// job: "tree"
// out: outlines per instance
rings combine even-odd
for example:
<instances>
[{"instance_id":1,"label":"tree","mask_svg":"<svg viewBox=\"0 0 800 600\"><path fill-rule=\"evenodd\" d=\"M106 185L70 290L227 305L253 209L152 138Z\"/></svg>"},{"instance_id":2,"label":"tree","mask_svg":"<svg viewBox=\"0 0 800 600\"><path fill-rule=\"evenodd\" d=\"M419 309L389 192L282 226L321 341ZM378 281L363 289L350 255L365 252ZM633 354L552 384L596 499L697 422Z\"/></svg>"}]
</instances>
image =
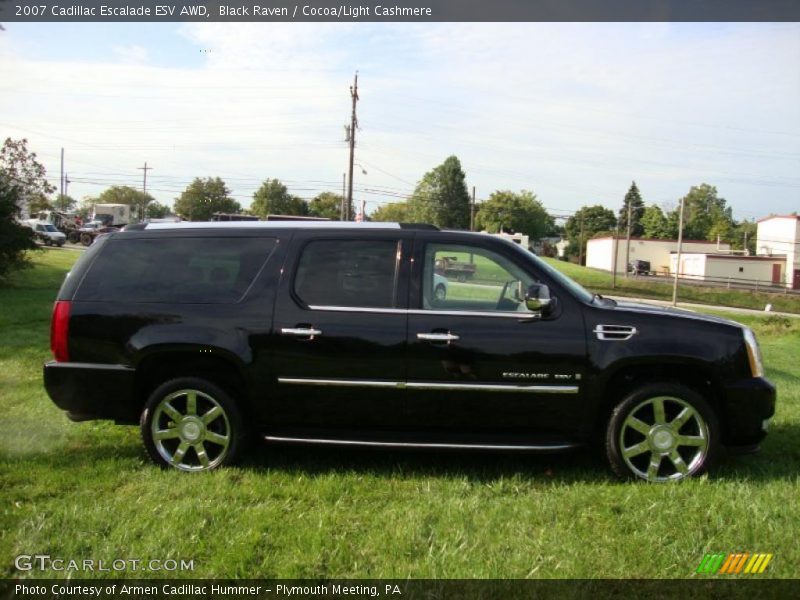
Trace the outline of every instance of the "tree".
<instances>
[{"instance_id":1,"label":"tree","mask_svg":"<svg viewBox=\"0 0 800 600\"><path fill-rule=\"evenodd\" d=\"M263 218L270 214L304 216L308 215L308 204L301 198L291 195L285 185L277 179L266 179L254 194L250 209L252 213Z\"/></svg>"},{"instance_id":2,"label":"tree","mask_svg":"<svg viewBox=\"0 0 800 600\"><path fill-rule=\"evenodd\" d=\"M539 239L547 235L554 227L554 219L549 215L533 193L526 190L516 193L507 190L493 192L489 198L481 204L476 216L476 224L491 233L495 233L501 230L523 233L534 239Z\"/></svg>"},{"instance_id":3,"label":"tree","mask_svg":"<svg viewBox=\"0 0 800 600\"><path fill-rule=\"evenodd\" d=\"M25 252L37 248L33 238L32 230L17 223L16 218L20 215L21 191L21 186L4 171L0 169L0 282L6 279L10 272L28 265Z\"/></svg>"},{"instance_id":4,"label":"tree","mask_svg":"<svg viewBox=\"0 0 800 600\"><path fill-rule=\"evenodd\" d=\"M733 239L727 241L730 241L733 249L740 250L746 250L751 254L756 254L757 226L757 222L745 220L736 225L733 234Z\"/></svg>"},{"instance_id":5,"label":"tree","mask_svg":"<svg viewBox=\"0 0 800 600\"><path fill-rule=\"evenodd\" d=\"M417 185L413 194L409 201L409 219L414 222L429 223L442 227L466 229L469 225L470 219L470 198L465 181L465 174L462 169L460 162L456 156L450 156L440 165L425 174L422 179Z\"/></svg>"},{"instance_id":6,"label":"tree","mask_svg":"<svg viewBox=\"0 0 800 600\"><path fill-rule=\"evenodd\" d=\"M410 220L408 215L409 211L407 202L396 202L380 205L370 216L370 220L374 221L391 222L409 222Z\"/></svg>"},{"instance_id":7,"label":"tree","mask_svg":"<svg viewBox=\"0 0 800 600\"><path fill-rule=\"evenodd\" d=\"M732 209L726 205L726 200L718 196L717 188L704 183L698 186L693 186L683 199L684 205L684 229L683 234L686 239L694 239L711 240L716 239L718 233L730 232L733 225ZM680 208L676 208L675 212L676 218Z\"/></svg>"},{"instance_id":8,"label":"tree","mask_svg":"<svg viewBox=\"0 0 800 600\"><path fill-rule=\"evenodd\" d=\"M25 205L32 204L39 210L50 205L46 197L57 189L47 181L45 168L36 158L36 154L28 151L27 144L27 139L15 140L7 137L0 151L0 170L8 180L7 185L14 186L17 190L16 198L20 209Z\"/></svg>"},{"instance_id":9,"label":"tree","mask_svg":"<svg viewBox=\"0 0 800 600\"><path fill-rule=\"evenodd\" d=\"M312 199L308 206L308 214L311 216L326 218L333 220L341 220L341 215L343 203L343 196L330 192L322 192ZM353 213L351 208L350 214Z\"/></svg>"},{"instance_id":10,"label":"tree","mask_svg":"<svg viewBox=\"0 0 800 600\"><path fill-rule=\"evenodd\" d=\"M614 234L617 222L614 212L600 205L583 206L565 222L565 233L570 243L566 253L573 255L579 254L581 246L585 256L585 245L587 240L601 233L609 232Z\"/></svg>"},{"instance_id":11,"label":"tree","mask_svg":"<svg viewBox=\"0 0 800 600\"><path fill-rule=\"evenodd\" d=\"M44 211L48 211L53 210L54 206L52 202L46 196L38 194L32 197L28 197L28 211L32 217Z\"/></svg>"},{"instance_id":12,"label":"tree","mask_svg":"<svg viewBox=\"0 0 800 600\"><path fill-rule=\"evenodd\" d=\"M55 187L49 183L46 177L46 168L36 160L36 153L29 152L27 148L27 139L15 140L7 137L0 151L0 168L5 174L11 185L15 186L20 194L25 194L30 197L38 195L46 196L55 191Z\"/></svg>"},{"instance_id":13,"label":"tree","mask_svg":"<svg viewBox=\"0 0 800 600\"><path fill-rule=\"evenodd\" d=\"M241 211L241 205L230 197L230 191L226 186L223 180L218 177L214 178L209 177L204 179L196 177L176 201L174 209L177 214L191 221L208 221L214 213L237 213Z\"/></svg>"},{"instance_id":14,"label":"tree","mask_svg":"<svg viewBox=\"0 0 800 600\"><path fill-rule=\"evenodd\" d=\"M162 204L156 201L153 201L147 204L146 211L146 217L150 219L157 218L163 218L170 214L170 207L164 204Z\"/></svg>"},{"instance_id":15,"label":"tree","mask_svg":"<svg viewBox=\"0 0 800 600\"><path fill-rule=\"evenodd\" d=\"M644 209L640 222L643 232L643 236L647 238L668 239L672 237L672 234L667 217L664 213L661 208L656 205L650 205Z\"/></svg>"},{"instance_id":16,"label":"tree","mask_svg":"<svg viewBox=\"0 0 800 600\"><path fill-rule=\"evenodd\" d=\"M625 196L622 208L620 210L618 219L620 231L627 235L629 207L630 208L631 236L637 237L642 235L644 230L641 221L644 209L644 203L641 197L639 190L634 180Z\"/></svg>"},{"instance_id":17,"label":"tree","mask_svg":"<svg viewBox=\"0 0 800 600\"><path fill-rule=\"evenodd\" d=\"M53 203L54 208L59 211L67 213L73 211L77 204L77 201L73 198L68 195L59 194Z\"/></svg>"}]
</instances>

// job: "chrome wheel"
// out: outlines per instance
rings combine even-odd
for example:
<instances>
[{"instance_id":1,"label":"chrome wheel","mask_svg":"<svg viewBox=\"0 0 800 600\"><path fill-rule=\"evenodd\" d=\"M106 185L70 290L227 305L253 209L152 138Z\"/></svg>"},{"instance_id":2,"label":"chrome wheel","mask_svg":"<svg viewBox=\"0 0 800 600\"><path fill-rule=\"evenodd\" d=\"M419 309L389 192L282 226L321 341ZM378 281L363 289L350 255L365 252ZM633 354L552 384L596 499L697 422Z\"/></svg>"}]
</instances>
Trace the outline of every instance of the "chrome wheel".
<instances>
[{"instance_id":1,"label":"chrome wheel","mask_svg":"<svg viewBox=\"0 0 800 600\"><path fill-rule=\"evenodd\" d=\"M214 468L224 461L230 449L232 438L232 429L230 421L222 405L208 393L195 389L180 389L165 396L154 406L150 426L150 434L154 448L166 464L175 468L186 471L200 471Z\"/></svg>"},{"instance_id":2,"label":"chrome wheel","mask_svg":"<svg viewBox=\"0 0 800 600\"><path fill-rule=\"evenodd\" d=\"M708 422L691 403L681 398L663 395L649 398L641 402L628 412L619 429L618 452L629 470L637 477L654 482L684 479L700 470L705 464L711 445Z\"/></svg>"}]
</instances>

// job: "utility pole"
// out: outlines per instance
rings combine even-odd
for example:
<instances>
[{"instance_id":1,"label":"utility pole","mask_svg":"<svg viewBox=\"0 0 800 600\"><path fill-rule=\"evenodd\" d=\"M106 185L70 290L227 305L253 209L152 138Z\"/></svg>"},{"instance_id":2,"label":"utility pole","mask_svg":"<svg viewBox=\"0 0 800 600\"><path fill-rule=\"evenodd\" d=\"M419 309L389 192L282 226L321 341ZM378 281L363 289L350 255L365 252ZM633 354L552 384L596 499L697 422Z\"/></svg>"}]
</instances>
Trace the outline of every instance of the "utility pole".
<instances>
[{"instance_id":1,"label":"utility pole","mask_svg":"<svg viewBox=\"0 0 800 600\"><path fill-rule=\"evenodd\" d=\"M470 231L475 231L475 213L476 193L476 189L474 185L472 188L472 200L470 214Z\"/></svg>"},{"instance_id":2,"label":"utility pole","mask_svg":"<svg viewBox=\"0 0 800 600\"><path fill-rule=\"evenodd\" d=\"M618 245L620 229L619 231L619 225L618 225L615 232L614 241L613 269L612 285L612 289L616 289L617 272L618 262Z\"/></svg>"},{"instance_id":3,"label":"utility pole","mask_svg":"<svg viewBox=\"0 0 800 600\"><path fill-rule=\"evenodd\" d=\"M629 278L629 271L628 266L630 262L630 251L631 229L632 203L629 199L628 204L627 227L626 259L625 264L625 276ZM615 266L615 273L616 271L616 264Z\"/></svg>"},{"instance_id":4,"label":"utility pole","mask_svg":"<svg viewBox=\"0 0 800 600\"><path fill-rule=\"evenodd\" d=\"M62 146L60 156L61 160L60 163L61 167L60 172L61 173L60 178L60 193L62 197L62 202L65 194L64 176L64 149Z\"/></svg>"},{"instance_id":5,"label":"utility pole","mask_svg":"<svg viewBox=\"0 0 800 600\"><path fill-rule=\"evenodd\" d=\"M63 192L65 196L68 194L68 186L71 182L68 178L68 174L64 172L63 179Z\"/></svg>"},{"instance_id":6,"label":"utility pole","mask_svg":"<svg viewBox=\"0 0 800 600\"><path fill-rule=\"evenodd\" d=\"M342 197L340 213L340 221L345 221L345 213L346 191L346 173L343 173L342 184Z\"/></svg>"},{"instance_id":7,"label":"utility pole","mask_svg":"<svg viewBox=\"0 0 800 600\"><path fill-rule=\"evenodd\" d=\"M678 244L676 266L674 278L673 289L672 305L676 307L677 299L677 291L681 257L682 245L683 224L684 210L684 199L682 198L681 200L679 216L679 225Z\"/></svg>"},{"instance_id":8,"label":"utility pole","mask_svg":"<svg viewBox=\"0 0 800 600\"><path fill-rule=\"evenodd\" d=\"M146 161L143 167L137 168L139 170L143 170L143 195L144 193L146 196L147 171L153 169L152 167L148 167ZM139 220L143 222L145 215L145 203L147 199L143 198L142 203L139 208Z\"/></svg>"},{"instance_id":9,"label":"utility pole","mask_svg":"<svg viewBox=\"0 0 800 600\"><path fill-rule=\"evenodd\" d=\"M346 215L346 220L350 221L349 208L352 204L353 174L354 161L355 139L356 131L358 124L356 113L356 106L359 99L358 92L358 72L356 71L354 78L354 83L350 90L352 102L351 121L348 131L348 138L350 151L349 158L349 173L348 186L347 203L345 211Z\"/></svg>"}]
</instances>

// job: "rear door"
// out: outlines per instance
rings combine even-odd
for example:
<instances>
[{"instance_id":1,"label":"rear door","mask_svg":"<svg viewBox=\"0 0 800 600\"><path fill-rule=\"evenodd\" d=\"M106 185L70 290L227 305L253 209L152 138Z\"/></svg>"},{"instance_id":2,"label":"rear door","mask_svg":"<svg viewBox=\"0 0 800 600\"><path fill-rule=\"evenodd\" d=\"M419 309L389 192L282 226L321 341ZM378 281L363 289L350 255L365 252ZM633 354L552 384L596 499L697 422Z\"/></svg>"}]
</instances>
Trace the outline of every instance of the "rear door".
<instances>
[{"instance_id":1,"label":"rear door","mask_svg":"<svg viewBox=\"0 0 800 600\"><path fill-rule=\"evenodd\" d=\"M576 429L581 409L582 381L587 367L585 331L581 306L575 299L557 290L518 249L492 238L455 234L449 237L419 233L415 247L408 334L408 402L410 419L420 427L451 434L517 434L524 437L561 439ZM535 319L525 308L524 293L535 282L547 283L558 297L558 308L551 318ZM462 282L437 271L445 259L474 266L472 277Z\"/></svg>"},{"instance_id":2,"label":"rear door","mask_svg":"<svg viewBox=\"0 0 800 600\"><path fill-rule=\"evenodd\" d=\"M281 282L276 303L271 362L276 379L273 396L269 399L269 422L275 427L335 430L357 430L362 436L365 430L394 430L404 425L405 348L407 333L407 277L412 234L398 230L353 232L301 231L294 236Z\"/></svg>"}]
</instances>

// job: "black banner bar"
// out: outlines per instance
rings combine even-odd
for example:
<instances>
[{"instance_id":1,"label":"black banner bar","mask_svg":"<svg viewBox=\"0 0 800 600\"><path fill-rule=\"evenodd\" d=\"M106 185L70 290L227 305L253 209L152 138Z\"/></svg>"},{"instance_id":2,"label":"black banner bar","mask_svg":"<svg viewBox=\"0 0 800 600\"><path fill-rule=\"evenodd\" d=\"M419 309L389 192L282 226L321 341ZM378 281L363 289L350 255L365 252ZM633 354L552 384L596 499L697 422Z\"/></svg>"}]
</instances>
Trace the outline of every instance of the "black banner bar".
<instances>
[{"instance_id":1,"label":"black banner bar","mask_svg":"<svg viewBox=\"0 0 800 600\"><path fill-rule=\"evenodd\" d=\"M364 579L342 580L65 580L42 579L0 580L0 599L5 600L82 600L91 599L114 600L269 600L275 599L322 600L338 598L354 600L465 600L474 598L503 600L545 598L599 600L605 598L627 600L631 598L668 599L718 598L755 600L761 598L796 598L800 593L800 580L761 579L757 576L750 575L745 577L680 579L670 580L601 580L368 580Z\"/></svg>"},{"instance_id":2,"label":"black banner bar","mask_svg":"<svg viewBox=\"0 0 800 600\"><path fill-rule=\"evenodd\" d=\"M165 22L184 21L207 22L348 22L359 21L382 22L577 22L771 22L800 20L800 2L796 0L411 0L232 0L225 2L213 1L128 0L0 0L0 22Z\"/></svg>"}]
</instances>

